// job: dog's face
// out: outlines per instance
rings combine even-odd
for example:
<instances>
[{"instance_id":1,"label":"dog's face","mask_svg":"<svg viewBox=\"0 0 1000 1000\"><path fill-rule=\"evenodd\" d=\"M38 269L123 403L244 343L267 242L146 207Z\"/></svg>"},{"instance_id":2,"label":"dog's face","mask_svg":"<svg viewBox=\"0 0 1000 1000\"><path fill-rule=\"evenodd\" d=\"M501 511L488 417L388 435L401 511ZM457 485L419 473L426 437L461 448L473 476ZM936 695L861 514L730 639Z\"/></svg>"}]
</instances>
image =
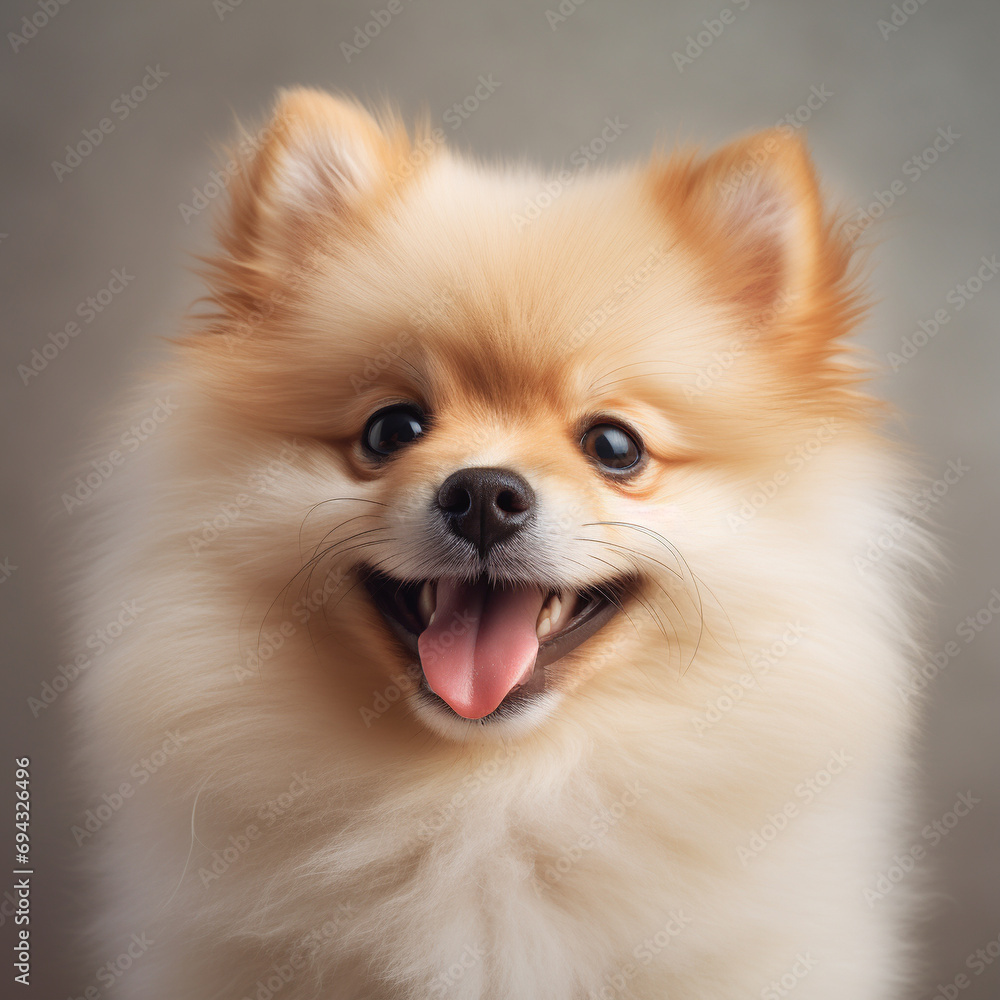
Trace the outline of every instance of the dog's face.
<instances>
[{"instance_id":1,"label":"dog's face","mask_svg":"<svg viewBox=\"0 0 1000 1000\"><path fill-rule=\"evenodd\" d=\"M798 141L773 132L741 142L704 161L682 156L618 174L576 177L556 193L532 176L481 170L450 158L430 132L412 144L393 124L379 126L359 109L322 95L298 92L283 99L264 144L236 181L212 281L220 314L186 346L193 376L254 441L293 436L305 446L292 477L269 496L267 518L305 540L312 566L345 582L328 604L336 630L367 635L366 655L349 667L382 678L406 662L420 663L418 682L407 695L414 711L436 730L460 736L484 727L507 731L536 724L607 668L626 672L637 653L683 667L703 636L706 594L697 577L745 579L761 552L733 522L756 484L772 480L788 454L835 418L845 427L863 410L850 390L851 368L833 357L855 309L846 291L848 250L825 228L809 162ZM292 557L276 539L257 560L273 558L278 577Z\"/></svg>"}]
</instances>

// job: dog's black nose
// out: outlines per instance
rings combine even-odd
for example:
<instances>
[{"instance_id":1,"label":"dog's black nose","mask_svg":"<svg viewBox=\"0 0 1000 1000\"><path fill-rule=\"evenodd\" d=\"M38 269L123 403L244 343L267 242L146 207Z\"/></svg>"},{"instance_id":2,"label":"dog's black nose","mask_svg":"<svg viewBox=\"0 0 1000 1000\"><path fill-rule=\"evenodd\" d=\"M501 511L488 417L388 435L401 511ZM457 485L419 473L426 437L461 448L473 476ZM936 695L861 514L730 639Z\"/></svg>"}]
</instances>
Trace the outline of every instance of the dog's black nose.
<instances>
[{"instance_id":1,"label":"dog's black nose","mask_svg":"<svg viewBox=\"0 0 1000 1000\"><path fill-rule=\"evenodd\" d=\"M473 543L481 556L485 556L494 545L516 533L530 521L534 514L535 493L523 478L509 469L482 467L461 469L449 476L440 488L437 497L437 506L441 515L455 534Z\"/></svg>"}]
</instances>

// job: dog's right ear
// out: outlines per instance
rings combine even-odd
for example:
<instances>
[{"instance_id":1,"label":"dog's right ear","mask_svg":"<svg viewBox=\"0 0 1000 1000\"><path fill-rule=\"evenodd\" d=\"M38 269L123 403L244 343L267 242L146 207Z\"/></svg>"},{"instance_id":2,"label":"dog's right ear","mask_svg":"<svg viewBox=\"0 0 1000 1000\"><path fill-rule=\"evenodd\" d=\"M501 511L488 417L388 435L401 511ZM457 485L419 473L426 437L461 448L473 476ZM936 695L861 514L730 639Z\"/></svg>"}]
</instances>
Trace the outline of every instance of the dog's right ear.
<instances>
[{"instance_id":1,"label":"dog's right ear","mask_svg":"<svg viewBox=\"0 0 1000 1000\"><path fill-rule=\"evenodd\" d=\"M229 208L218 229L223 248L237 261L263 263L276 257L292 262L311 249L320 233L349 226L362 214L366 204L392 180L395 164L405 157L409 143L404 127L387 113L381 126L360 104L316 90L298 89L281 92L268 125L255 134L242 130L232 161L237 166L231 184Z\"/></svg>"},{"instance_id":2,"label":"dog's right ear","mask_svg":"<svg viewBox=\"0 0 1000 1000\"><path fill-rule=\"evenodd\" d=\"M400 192L428 158L426 143L421 156L417 156L399 116L386 109L377 120L357 102L320 91L300 88L280 93L269 122L255 133L243 128L230 151L224 169L229 179L228 204L216 219L217 253L201 258L214 309L203 315L203 331L257 330L262 317L272 317L284 299L335 246L357 237L373 211Z\"/></svg>"},{"instance_id":3,"label":"dog's right ear","mask_svg":"<svg viewBox=\"0 0 1000 1000\"><path fill-rule=\"evenodd\" d=\"M301 357L290 344L301 325L295 315L305 291L324 287L320 275L331 258L365 239L377 214L401 196L439 148L424 123L418 123L418 139L413 145L399 117L388 109L374 117L357 102L314 90L297 89L281 93L268 123L255 133L243 128L227 158L228 203L216 219L218 250L202 259L202 274L209 287L205 310L193 316L192 334L183 341L196 379L216 396L248 414L250 399L259 401L258 413L280 409L287 401L273 387L300 382L311 364L308 342ZM286 363L288 380L274 377ZM279 339L285 343L285 351L274 350Z\"/></svg>"}]
</instances>

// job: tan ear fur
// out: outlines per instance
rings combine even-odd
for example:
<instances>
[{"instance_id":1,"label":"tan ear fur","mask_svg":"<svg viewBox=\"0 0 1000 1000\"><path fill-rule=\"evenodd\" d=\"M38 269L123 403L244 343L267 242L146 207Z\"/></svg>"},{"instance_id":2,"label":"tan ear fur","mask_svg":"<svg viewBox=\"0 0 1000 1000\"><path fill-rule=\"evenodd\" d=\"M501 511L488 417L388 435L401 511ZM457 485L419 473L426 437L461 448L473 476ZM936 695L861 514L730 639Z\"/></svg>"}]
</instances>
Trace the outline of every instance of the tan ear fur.
<instances>
[{"instance_id":1,"label":"tan ear fur","mask_svg":"<svg viewBox=\"0 0 1000 1000\"><path fill-rule=\"evenodd\" d=\"M750 315L752 325L766 325L771 336L760 339L784 349L790 364L816 369L817 363L844 349L836 340L849 332L864 310L857 293L856 268L851 265L854 248L825 213L815 169L803 139L775 128L736 141L700 160L692 152L653 167L656 197L677 224L679 236L699 254L714 293Z\"/></svg>"},{"instance_id":2,"label":"tan ear fur","mask_svg":"<svg viewBox=\"0 0 1000 1000\"><path fill-rule=\"evenodd\" d=\"M299 88L281 92L266 126L253 136L244 128L229 157L237 166L230 181L228 206L217 221L216 231L220 252L203 260L212 303L220 308L209 328L217 328L259 312L272 312L282 289L295 288L310 270L314 256L328 249L332 240L352 238L376 209L416 172L405 168L412 148L405 127L389 108L376 119L357 102L316 90Z\"/></svg>"}]
</instances>

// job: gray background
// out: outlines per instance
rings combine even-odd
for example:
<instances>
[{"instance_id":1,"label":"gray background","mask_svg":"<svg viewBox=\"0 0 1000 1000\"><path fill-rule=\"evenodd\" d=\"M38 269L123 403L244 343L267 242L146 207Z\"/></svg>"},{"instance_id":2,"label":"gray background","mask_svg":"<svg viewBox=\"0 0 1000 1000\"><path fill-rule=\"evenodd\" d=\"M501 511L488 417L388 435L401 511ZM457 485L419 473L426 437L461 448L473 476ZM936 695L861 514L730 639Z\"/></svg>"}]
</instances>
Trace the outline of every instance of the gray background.
<instances>
[{"instance_id":1,"label":"gray background","mask_svg":"<svg viewBox=\"0 0 1000 1000\"><path fill-rule=\"evenodd\" d=\"M970 468L933 507L955 567L938 587L939 606L929 628L935 650L954 637L957 623L985 606L1000 579L996 558L998 490L997 310L1000 278L958 311L946 297L1000 247L998 181L1000 3L927 0L885 39L877 23L893 14L891 2L792 3L751 0L697 58L680 72L672 56L724 8L721 0L651 3L587 0L553 28L545 16L557 3L409 1L362 51L347 59L341 47L385 0L351 3L178 0L157 4L74 0L14 53L11 39L0 40L5 147L0 262L3 279L1 557L17 568L0 585L5 634L3 762L24 753L33 759L35 986L16 995L69 997L82 980L71 970L73 913L89 904L71 865L77 860L64 775L67 720L60 701L34 719L25 702L66 658L59 627L60 550L73 523L58 499L81 471L76 456L103 407L158 353L199 291L187 254L209 244L208 211L185 225L179 207L210 180L213 141L230 135L233 113L255 120L281 85L305 83L394 98L409 116L425 102L435 120L472 93L481 74L501 85L456 131L445 127L451 141L482 156L524 155L544 165L561 165L614 115L628 126L604 157L608 163L644 155L658 137L719 141L794 113L816 86L833 93L808 120L808 136L830 191L851 217L899 178L906 188L878 222L874 309L861 337L886 370L879 387L903 412L902 431L926 458L931 479L959 460ZM924 998L965 970L966 956L1000 934L998 837L1000 804L997 650L1000 624L990 623L933 682L921 752L921 822L940 817L963 791L982 799L921 865L939 890L922 946L928 965ZM107 282L112 268L125 268L135 280L28 385L16 369ZM103 117L118 94L140 83L149 64L170 74L61 182L50 165ZM895 374L885 358L941 307L950 321ZM960 137L916 180L905 165L931 143L940 127ZM996 1000L1000 961L959 993L965 1000ZM4 3L0 25L5 36L41 8L27 0ZM11 921L5 920L2 938L7 956Z\"/></svg>"}]
</instances>

